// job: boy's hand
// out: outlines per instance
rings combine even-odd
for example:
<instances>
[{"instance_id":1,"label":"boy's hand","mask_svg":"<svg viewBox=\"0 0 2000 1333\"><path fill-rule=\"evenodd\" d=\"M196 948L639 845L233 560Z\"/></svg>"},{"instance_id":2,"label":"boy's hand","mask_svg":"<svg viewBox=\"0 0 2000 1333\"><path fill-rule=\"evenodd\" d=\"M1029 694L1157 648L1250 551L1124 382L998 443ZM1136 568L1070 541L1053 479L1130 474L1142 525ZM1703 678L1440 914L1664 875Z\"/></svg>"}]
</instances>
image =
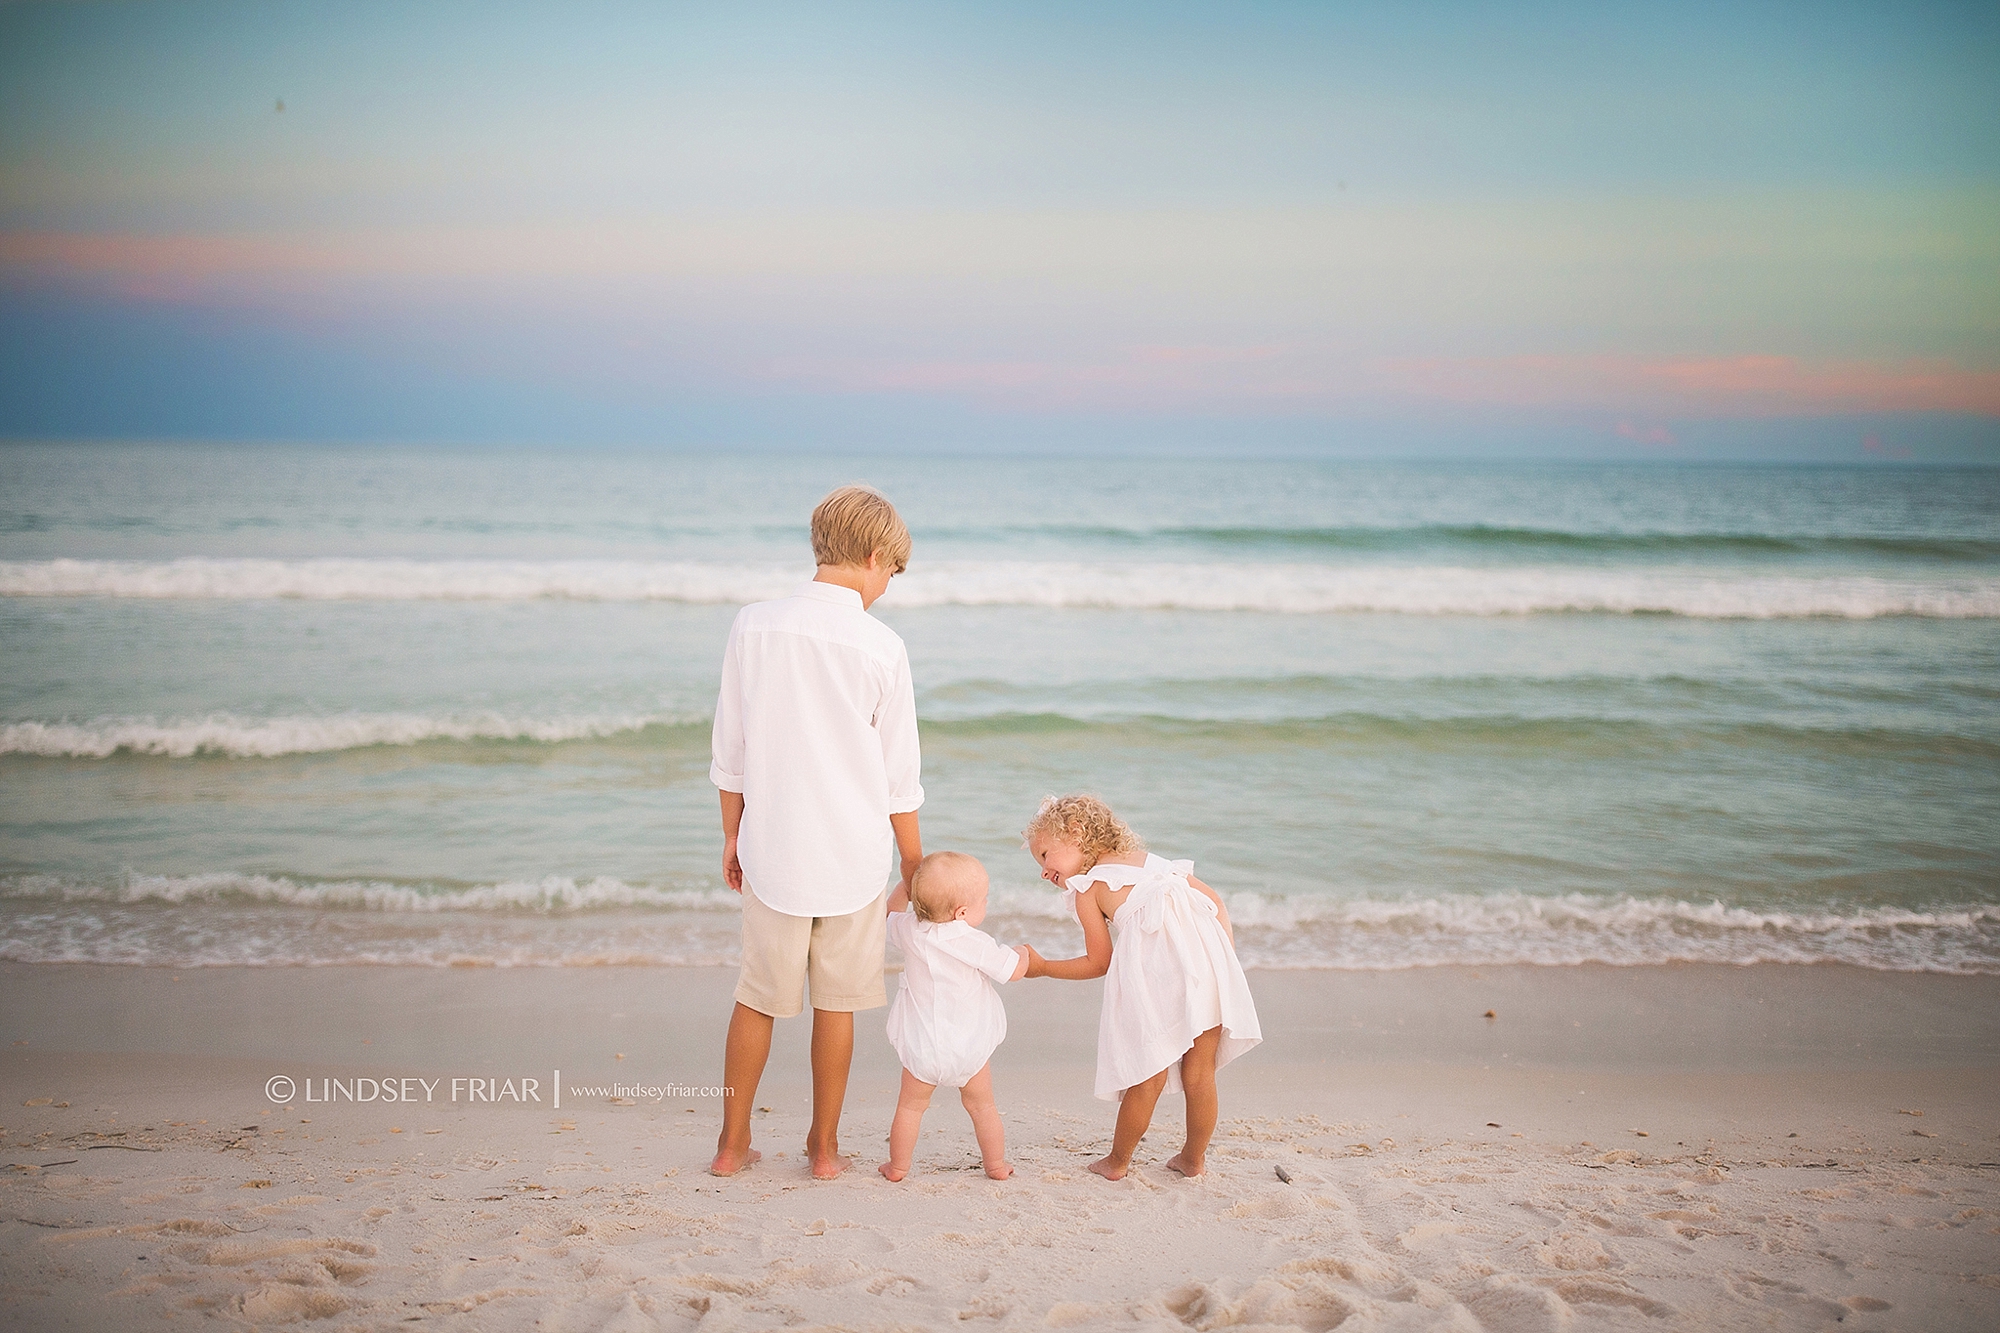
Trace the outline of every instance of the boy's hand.
<instances>
[{"instance_id":1,"label":"boy's hand","mask_svg":"<svg viewBox=\"0 0 2000 1333\"><path fill-rule=\"evenodd\" d=\"M726 883L733 890L741 894L743 885L743 873L737 853L737 841L733 837L725 840L722 863Z\"/></svg>"}]
</instances>

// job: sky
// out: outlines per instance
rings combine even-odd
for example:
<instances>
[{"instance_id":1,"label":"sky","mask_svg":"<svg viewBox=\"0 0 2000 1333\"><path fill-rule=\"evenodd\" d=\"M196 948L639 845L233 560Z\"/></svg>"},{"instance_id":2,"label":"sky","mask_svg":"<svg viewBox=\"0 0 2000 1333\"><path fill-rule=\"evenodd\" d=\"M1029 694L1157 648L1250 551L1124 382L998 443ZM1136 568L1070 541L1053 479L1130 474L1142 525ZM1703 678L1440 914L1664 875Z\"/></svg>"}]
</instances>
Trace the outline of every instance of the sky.
<instances>
[{"instance_id":1,"label":"sky","mask_svg":"<svg viewBox=\"0 0 2000 1333\"><path fill-rule=\"evenodd\" d=\"M2000 8L1969 4L1058 4L958 5L161 3L0 4L0 438L196 438L780 448L1762 458L2000 462Z\"/></svg>"}]
</instances>

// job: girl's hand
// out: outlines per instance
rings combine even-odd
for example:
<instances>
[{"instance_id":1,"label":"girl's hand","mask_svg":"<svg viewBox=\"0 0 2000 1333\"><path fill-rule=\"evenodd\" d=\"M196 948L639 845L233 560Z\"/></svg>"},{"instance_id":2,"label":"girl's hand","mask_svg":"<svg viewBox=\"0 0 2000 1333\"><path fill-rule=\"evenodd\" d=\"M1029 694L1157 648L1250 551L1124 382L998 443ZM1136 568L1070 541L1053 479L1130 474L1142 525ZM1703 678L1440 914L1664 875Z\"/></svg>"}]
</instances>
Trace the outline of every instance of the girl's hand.
<instances>
[{"instance_id":1,"label":"girl's hand","mask_svg":"<svg viewBox=\"0 0 2000 1333\"><path fill-rule=\"evenodd\" d=\"M1030 974L1030 969L1036 956L1030 946L1023 944L1013 946L1020 960L1010 980L1019 979Z\"/></svg>"}]
</instances>

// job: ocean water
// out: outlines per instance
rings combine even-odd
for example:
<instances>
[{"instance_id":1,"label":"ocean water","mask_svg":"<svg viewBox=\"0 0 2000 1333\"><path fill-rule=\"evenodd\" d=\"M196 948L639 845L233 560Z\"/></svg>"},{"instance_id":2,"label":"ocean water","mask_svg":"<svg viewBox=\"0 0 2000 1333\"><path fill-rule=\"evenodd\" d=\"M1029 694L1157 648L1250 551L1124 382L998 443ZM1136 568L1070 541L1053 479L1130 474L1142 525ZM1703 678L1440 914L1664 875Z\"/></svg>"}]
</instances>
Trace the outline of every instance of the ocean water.
<instances>
[{"instance_id":1,"label":"ocean water","mask_svg":"<svg viewBox=\"0 0 2000 1333\"><path fill-rule=\"evenodd\" d=\"M735 960L734 897L723 887L706 741L721 648L735 606L811 576L805 517L831 485L868 480L896 499L915 535L914 561L876 610L909 644L924 729L927 845L973 851L993 873L995 934L1065 952L1079 934L1019 846L1018 830L1046 792L1099 791L1163 854L1189 858L1232 902L1241 954L1252 966L1371 968L1498 962L1839 961L1906 971L2000 972L2000 471L1198 460L837 458L388 448L13 445L0 459L0 958L148 964L574 965Z\"/></svg>"}]
</instances>

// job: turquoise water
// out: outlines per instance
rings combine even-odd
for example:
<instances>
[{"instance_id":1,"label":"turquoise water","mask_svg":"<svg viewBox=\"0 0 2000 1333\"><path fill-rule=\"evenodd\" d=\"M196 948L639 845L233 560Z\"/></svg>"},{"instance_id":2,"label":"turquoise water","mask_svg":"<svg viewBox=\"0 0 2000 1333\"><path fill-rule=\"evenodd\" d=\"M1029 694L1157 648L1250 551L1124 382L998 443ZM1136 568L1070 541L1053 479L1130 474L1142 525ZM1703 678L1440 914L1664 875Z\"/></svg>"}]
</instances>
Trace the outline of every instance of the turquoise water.
<instances>
[{"instance_id":1,"label":"turquoise water","mask_svg":"<svg viewBox=\"0 0 2000 1333\"><path fill-rule=\"evenodd\" d=\"M1161 852L1191 858L1232 900L1246 962L1267 966L1393 967L1464 961L1836 960L1919 970L2000 971L2000 471L1024 459L708 458L662 454L164 446L0 447L0 957L157 963L588 963L733 959L733 898L722 888L706 732L723 638L736 606L810 576L804 517L832 484L866 479L895 498L915 533L915 560L876 609L909 643L924 727L927 845L974 851L994 873L998 932L1059 948L1071 935L1014 834L1047 791L1104 793Z\"/></svg>"}]
</instances>

